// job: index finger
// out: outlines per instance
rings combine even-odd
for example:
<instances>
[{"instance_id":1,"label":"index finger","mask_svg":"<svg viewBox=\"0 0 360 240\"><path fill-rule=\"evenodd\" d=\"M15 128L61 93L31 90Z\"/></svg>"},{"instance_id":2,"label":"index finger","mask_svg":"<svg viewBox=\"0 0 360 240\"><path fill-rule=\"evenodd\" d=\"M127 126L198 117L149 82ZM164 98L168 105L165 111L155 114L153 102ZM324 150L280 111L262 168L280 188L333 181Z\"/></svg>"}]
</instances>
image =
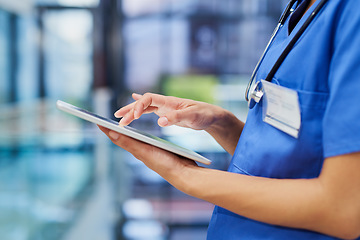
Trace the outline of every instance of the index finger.
<instances>
[{"instance_id":1,"label":"index finger","mask_svg":"<svg viewBox=\"0 0 360 240\"><path fill-rule=\"evenodd\" d=\"M135 104L135 102L132 103L127 105L121 108L114 113L114 116L118 118L125 116L133 107ZM133 92L132 97L135 101L139 100L142 96L142 95L135 93L134 94Z\"/></svg>"},{"instance_id":2,"label":"index finger","mask_svg":"<svg viewBox=\"0 0 360 240\"><path fill-rule=\"evenodd\" d=\"M124 116L133 109L134 106L136 102L134 102L132 103L127 105L121 108L114 113L114 116L117 118L123 117Z\"/></svg>"},{"instance_id":3,"label":"index finger","mask_svg":"<svg viewBox=\"0 0 360 240\"><path fill-rule=\"evenodd\" d=\"M156 108L157 108L161 107L165 105L165 96L157 94L145 93L147 94L144 94L142 98L141 98L135 102L134 111L134 116L135 118L139 118L149 107Z\"/></svg>"}]
</instances>

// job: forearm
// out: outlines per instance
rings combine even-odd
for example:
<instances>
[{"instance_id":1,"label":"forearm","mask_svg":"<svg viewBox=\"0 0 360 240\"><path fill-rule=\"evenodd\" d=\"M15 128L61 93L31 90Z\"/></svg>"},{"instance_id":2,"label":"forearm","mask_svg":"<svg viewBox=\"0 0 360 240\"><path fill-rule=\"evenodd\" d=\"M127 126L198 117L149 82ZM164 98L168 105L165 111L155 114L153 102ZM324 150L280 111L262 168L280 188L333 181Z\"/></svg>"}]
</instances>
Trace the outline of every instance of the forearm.
<instances>
[{"instance_id":1,"label":"forearm","mask_svg":"<svg viewBox=\"0 0 360 240\"><path fill-rule=\"evenodd\" d=\"M340 229L346 227L344 223L351 224L347 214L339 214L339 212L346 212L341 205L334 201L324 189L321 182L317 179L312 179L284 180L255 177L207 169L193 168L187 169L184 179L184 191L191 195L207 201L241 215L252 219L270 224L294 228L304 229L318 232L329 235L345 238L348 229Z\"/></svg>"},{"instance_id":2,"label":"forearm","mask_svg":"<svg viewBox=\"0 0 360 240\"><path fill-rule=\"evenodd\" d=\"M274 225L310 230L345 239L353 239L360 236L360 177L358 173L360 168L360 153L349 154L325 159L320 176L314 179L276 179L248 176L199 167L192 161L185 159L166 151L109 130L100 126L103 132L108 135L113 142L131 153L163 177L170 183L183 192L215 204L245 217Z\"/></svg>"},{"instance_id":3,"label":"forearm","mask_svg":"<svg viewBox=\"0 0 360 240\"><path fill-rule=\"evenodd\" d=\"M224 149L232 155L233 155L238 141L244 126L244 123L238 119L235 115L228 111L217 106L217 110L215 111L213 124L209 128L205 129Z\"/></svg>"}]
</instances>

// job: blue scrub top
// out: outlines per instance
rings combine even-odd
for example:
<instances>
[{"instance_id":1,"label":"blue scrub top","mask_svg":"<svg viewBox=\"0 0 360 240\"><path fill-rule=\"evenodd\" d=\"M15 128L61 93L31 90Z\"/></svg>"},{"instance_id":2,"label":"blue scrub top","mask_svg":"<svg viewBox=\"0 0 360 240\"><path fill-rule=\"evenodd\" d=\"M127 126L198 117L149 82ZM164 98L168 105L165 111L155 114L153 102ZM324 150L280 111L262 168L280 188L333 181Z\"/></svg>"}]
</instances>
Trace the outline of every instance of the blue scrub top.
<instances>
[{"instance_id":1,"label":"blue scrub top","mask_svg":"<svg viewBox=\"0 0 360 240\"><path fill-rule=\"evenodd\" d=\"M282 179L311 178L318 177L325 158L360 151L360 26L360 0L329 0L325 6L298 41L273 78L272 82L297 91L299 95L302 123L298 140L262 121L262 101L249 111L248 117L228 171L240 174ZM309 231L274 226L245 218L220 207L215 207L208 231L208 240L235 239L293 239L336 239L331 237ZM299 22L289 36L288 29L289 19L279 32L260 67L256 81L265 79L270 70L286 46L320 1L317 1Z\"/></svg>"}]
</instances>

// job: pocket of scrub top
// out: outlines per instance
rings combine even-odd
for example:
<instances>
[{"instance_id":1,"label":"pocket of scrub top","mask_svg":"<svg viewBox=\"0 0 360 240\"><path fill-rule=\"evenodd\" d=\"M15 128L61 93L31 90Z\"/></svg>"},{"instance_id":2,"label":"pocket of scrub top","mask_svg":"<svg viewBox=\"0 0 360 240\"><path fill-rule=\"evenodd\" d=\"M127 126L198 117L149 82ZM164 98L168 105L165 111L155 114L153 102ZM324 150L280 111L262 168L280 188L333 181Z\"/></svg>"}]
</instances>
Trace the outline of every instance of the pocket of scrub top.
<instances>
[{"instance_id":1,"label":"pocket of scrub top","mask_svg":"<svg viewBox=\"0 0 360 240\"><path fill-rule=\"evenodd\" d=\"M229 167L229 171L247 175L278 178L308 178L317 177L320 172L323 161L322 128L322 122L328 98L328 94L326 93L298 90L301 115L301 126L298 139L297 139L262 121L262 107L260 103L253 109L249 111L248 119L240 139L231 164Z\"/></svg>"},{"instance_id":2,"label":"pocket of scrub top","mask_svg":"<svg viewBox=\"0 0 360 240\"><path fill-rule=\"evenodd\" d=\"M297 90L299 97L300 108L306 113L309 109L311 114L311 110L316 111L321 111L325 110L327 103L329 95L328 93L318 92L314 92L299 90Z\"/></svg>"},{"instance_id":3,"label":"pocket of scrub top","mask_svg":"<svg viewBox=\"0 0 360 240\"><path fill-rule=\"evenodd\" d=\"M317 110L324 110L326 107L327 101L329 96L329 92L312 91L304 90L300 89L296 82L284 81L283 79L279 79L273 78L274 83L284 87L289 88L298 92L299 98L299 100L301 108Z\"/></svg>"}]
</instances>

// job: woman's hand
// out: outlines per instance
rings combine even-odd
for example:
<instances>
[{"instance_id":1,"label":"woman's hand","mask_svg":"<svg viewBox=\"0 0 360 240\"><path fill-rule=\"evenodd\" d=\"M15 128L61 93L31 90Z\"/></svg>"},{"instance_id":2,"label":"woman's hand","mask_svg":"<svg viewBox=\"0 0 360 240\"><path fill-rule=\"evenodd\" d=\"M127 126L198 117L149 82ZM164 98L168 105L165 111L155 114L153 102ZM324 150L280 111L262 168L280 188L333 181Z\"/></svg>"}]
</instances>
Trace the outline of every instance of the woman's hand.
<instances>
[{"instance_id":1,"label":"woman's hand","mask_svg":"<svg viewBox=\"0 0 360 240\"><path fill-rule=\"evenodd\" d=\"M135 94L131 96L137 101L120 109L113 115L118 118L122 118L119 124L123 126L129 124L134 120L140 118L142 114L150 113L154 113L159 116L158 122L159 126L164 127L174 125L189 128L196 130L205 130L216 121L216 111L219 111L218 107L210 104L195 101L187 99L178 98L149 93L143 95Z\"/></svg>"},{"instance_id":2,"label":"woman's hand","mask_svg":"<svg viewBox=\"0 0 360 240\"><path fill-rule=\"evenodd\" d=\"M119 123L120 125L124 126L129 124L134 120L140 118L142 114L151 113L156 113L159 117L158 122L159 126L163 127L175 125L196 130L206 130L228 153L233 154L235 150L237 142L243 128L244 124L230 112L217 106L192 100L155 94L147 93L143 95L135 94L131 95L136 101L118 110L114 115L118 118L122 118Z\"/></svg>"},{"instance_id":3,"label":"woman's hand","mask_svg":"<svg viewBox=\"0 0 360 240\"><path fill-rule=\"evenodd\" d=\"M182 178L186 175L186 169L190 167L197 167L197 165L194 161L181 157L177 155L148 144L142 142L118 133L98 125L101 131L103 131L110 139L113 143L120 147L129 152L136 158L143 162L149 168L156 172L171 184L177 188L182 191L186 191L186 185Z\"/></svg>"}]
</instances>

